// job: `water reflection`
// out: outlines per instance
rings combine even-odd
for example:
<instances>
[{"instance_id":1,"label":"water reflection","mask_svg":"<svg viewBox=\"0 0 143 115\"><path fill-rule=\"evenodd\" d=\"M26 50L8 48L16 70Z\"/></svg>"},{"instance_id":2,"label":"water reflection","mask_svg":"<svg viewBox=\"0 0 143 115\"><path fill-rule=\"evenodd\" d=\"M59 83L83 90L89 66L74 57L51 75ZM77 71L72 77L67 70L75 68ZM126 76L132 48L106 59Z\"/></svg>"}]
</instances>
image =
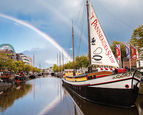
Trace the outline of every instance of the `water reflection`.
<instances>
[{"instance_id":1,"label":"water reflection","mask_svg":"<svg viewBox=\"0 0 143 115\"><path fill-rule=\"evenodd\" d=\"M82 111L81 111L77 105L72 99L67 92L62 86L62 83L60 79L59 81L59 85L60 83L59 88L59 97L54 100L53 103L50 104L50 106L47 106L44 111L39 114L40 115L83 115Z\"/></svg>"},{"instance_id":2,"label":"water reflection","mask_svg":"<svg viewBox=\"0 0 143 115\"><path fill-rule=\"evenodd\" d=\"M30 84L22 84L18 86L13 86L13 87L8 89L4 91L3 92L0 96L0 111L3 112L9 107L12 106L13 102L14 104L14 101L22 97L28 93L32 88L32 85Z\"/></svg>"},{"instance_id":3,"label":"water reflection","mask_svg":"<svg viewBox=\"0 0 143 115\"><path fill-rule=\"evenodd\" d=\"M139 95L136 102L136 105L138 109L139 115L143 115L143 95Z\"/></svg>"},{"instance_id":4,"label":"water reflection","mask_svg":"<svg viewBox=\"0 0 143 115\"><path fill-rule=\"evenodd\" d=\"M80 108L82 112L86 115L95 115L93 114L99 115L103 115L107 114L112 115L138 115L138 111L136 107L128 109L126 108L120 108L105 106L93 103L91 103L87 101L82 99L74 93L71 89L67 88L66 89L66 90L77 104Z\"/></svg>"},{"instance_id":5,"label":"water reflection","mask_svg":"<svg viewBox=\"0 0 143 115\"><path fill-rule=\"evenodd\" d=\"M81 114L88 115L116 115L143 115L143 95L139 95L139 96L136 102L137 107L129 109L124 109L111 107L105 106L100 105L88 102L82 99L70 90L68 89L63 88L62 85L61 79L56 78L49 76L48 76L44 78L39 78L32 80L29 81L25 84L19 86L15 86L12 88L6 90L1 94L0 95L0 114L5 115L83 115Z\"/></svg>"}]
</instances>

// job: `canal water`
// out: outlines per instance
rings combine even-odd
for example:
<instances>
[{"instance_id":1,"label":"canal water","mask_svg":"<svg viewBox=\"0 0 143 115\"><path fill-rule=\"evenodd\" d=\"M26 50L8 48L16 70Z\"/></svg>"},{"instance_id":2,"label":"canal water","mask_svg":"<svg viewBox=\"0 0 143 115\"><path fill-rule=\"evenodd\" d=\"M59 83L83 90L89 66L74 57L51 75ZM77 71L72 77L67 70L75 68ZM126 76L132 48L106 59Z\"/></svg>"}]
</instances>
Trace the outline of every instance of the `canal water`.
<instances>
[{"instance_id":1,"label":"canal water","mask_svg":"<svg viewBox=\"0 0 143 115\"><path fill-rule=\"evenodd\" d=\"M47 76L48 77L43 77L35 79L29 81L24 84L18 85L8 89L2 92L0 92L0 115L143 115L143 95L139 95L136 102L136 107L128 109L117 108L113 107L104 106L88 102L82 99L76 95L70 90L63 87L62 86L62 81L58 78Z\"/></svg>"}]
</instances>

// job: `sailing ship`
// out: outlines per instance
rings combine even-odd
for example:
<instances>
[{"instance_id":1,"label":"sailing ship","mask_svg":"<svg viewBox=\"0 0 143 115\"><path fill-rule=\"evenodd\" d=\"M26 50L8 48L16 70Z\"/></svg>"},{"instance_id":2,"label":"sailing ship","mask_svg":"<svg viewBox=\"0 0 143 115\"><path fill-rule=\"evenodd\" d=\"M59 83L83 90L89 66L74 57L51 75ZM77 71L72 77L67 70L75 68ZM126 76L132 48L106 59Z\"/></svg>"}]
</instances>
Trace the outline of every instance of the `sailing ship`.
<instances>
[{"instance_id":1,"label":"sailing ship","mask_svg":"<svg viewBox=\"0 0 143 115\"><path fill-rule=\"evenodd\" d=\"M73 76L63 76L62 80L64 86L71 89L82 98L92 102L107 105L122 107L132 107L134 104L138 95L138 84L140 80L141 76L140 72L136 71L132 71L124 72L122 71L116 74L111 71L114 68L118 68L119 66L114 56L107 40L103 32L93 8L91 4L87 1L86 0L87 10L88 32L88 46L89 54L88 52L89 59L89 63L88 72L80 75L75 75L73 71ZM100 67L108 67L108 70L107 68L100 71L96 71L92 69L93 65L97 65Z\"/></svg>"}]
</instances>

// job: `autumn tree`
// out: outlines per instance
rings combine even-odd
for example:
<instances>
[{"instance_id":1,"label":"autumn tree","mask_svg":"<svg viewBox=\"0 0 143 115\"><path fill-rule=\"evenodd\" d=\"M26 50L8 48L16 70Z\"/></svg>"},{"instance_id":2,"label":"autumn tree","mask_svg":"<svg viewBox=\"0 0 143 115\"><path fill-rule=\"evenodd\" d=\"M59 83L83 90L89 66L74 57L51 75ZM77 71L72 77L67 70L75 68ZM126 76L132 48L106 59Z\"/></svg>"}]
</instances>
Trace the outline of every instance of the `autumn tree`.
<instances>
[{"instance_id":1,"label":"autumn tree","mask_svg":"<svg viewBox=\"0 0 143 115\"><path fill-rule=\"evenodd\" d=\"M135 46L139 48L143 47L143 25L140 25L140 26L136 28L133 32L130 42Z\"/></svg>"},{"instance_id":2,"label":"autumn tree","mask_svg":"<svg viewBox=\"0 0 143 115\"><path fill-rule=\"evenodd\" d=\"M20 72L24 71L24 62L20 60L18 61L16 61L16 65L18 68L18 72Z\"/></svg>"},{"instance_id":3,"label":"autumn tree","mask_svg":"<svg viewBox=\"0 0 143 115\"><path fill-rule=\"evenodd\" d=\"M136 47L139 53L139 57L142 58L143 58L143 54L139 52L142 50L143 50L142 48L143 46L143 25L140 25L140 26L136 28L133 32L131 39L130 38L130 43Z\"/></svg>"},{"instance_id":4,"label":"autumn tree","mask_svg":"<svg viewBox=\"0 0 143 115\"><path fill-rule=\"evenodd\" d=\"M31 71L32 71L33 67L31 65L27 64L25 64L24 67L24 71L28 73Z\"/></svg>"},{"instance_id":5,"label":"autumn tree","mask_svg":"<svg viewBox=\"0 0 143 115\"><path fill-rule=\"evenodd\" d=\"M58 72L58 67L55 63L53 66L53 71Z\"/></svg>"},{"instance_id":6,"label":"autumn tree","mask_svg":"<svg viewBox=\"0 0 143 115\"><path fill-rule=\"evenodd\" d=\"M89 64L88 59L88 57L83 55L84 56L76 56L75 61L75 67L76 69L83 68L84 66L84 68L88 67L88 62ZM53 66L53 71L57 72L61 70L60 69L63 71L65 69L73 69L73 61L69 61L68 63L64 64L64 68L63 69L63 65L59 66L58 67L55 63Z\"/></svg>"},{"instance_id":7,"label":"autumn tree","mask_svg":"<svg viewBox=\"0 0 143 115\"><path fill-rule=\"evenodd\" d=\"M6 62L10 59L9 58L5 53L0 53L0 68L4 68L3 69L7 68L8 63Z\"/></svg>"},{"instance_id":8,"label":"autumn tree","mask_svg":"<svg viewBox=\"0 0 143 115\"><path fill-rule=\"evenodd\" d=\"M88 57L83 55L84 56L79 56L81 57L77 56L75 61L75 65L77 69L84 67L84 68L88 67L89 61L88 62Z\"/></svg>"},{"instance_id":9,"label":"autumn tree","mask_svg":"<svg viewBox=\"0 0 143 115\"><path fill-rule=\"evenodd\" d=\"M15 74L18 70L18 68L15 61L11 59L10 59L6 62L8 63L7 67L10 72L15 72Z\"/></svg>"}]
</instances>

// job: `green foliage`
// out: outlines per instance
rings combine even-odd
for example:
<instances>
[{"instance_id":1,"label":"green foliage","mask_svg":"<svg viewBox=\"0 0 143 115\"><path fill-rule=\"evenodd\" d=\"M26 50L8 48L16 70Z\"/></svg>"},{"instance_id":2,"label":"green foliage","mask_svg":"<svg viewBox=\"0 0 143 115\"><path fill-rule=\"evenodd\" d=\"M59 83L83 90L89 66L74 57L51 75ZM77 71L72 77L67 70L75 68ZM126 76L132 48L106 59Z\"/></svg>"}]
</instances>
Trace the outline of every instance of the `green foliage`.
<instances>
[{"instance_id":1,"label":"green foliage","mask_svg":"<svg viewBox=\"0 0 143 115\"><path fill-rule=\"evenodd\" d=\"M6 68L8 64L7 61L9 60L8 56L4 53L0 53L0 68Z\"/></svg>"},{"instance_id":2,"label":"green foliage","mask_svg":"<svg viewBox=\"0 0 143 115\"><path fill-rule=\"evenodd\" d=\"M12 60L8 60L7 62L8 64L8 67L7 67L9 71L14 72L16 73L18 70L18 68L14 60L10 59Z\"/></svg>"},{"instance_id":3,"label":"green foliage","mask_svg":"<svg viewBox=\"0 0 143 115\"><path fill-rule=\"evenodd\" d=\"M78 69L84 67L84 68L88 67L89 61L88 62L88 57L83 55L84 56L79 56L81 57L77 56L75 62L75 67Z\"/></svg>"},{"instance_id":4,"label":"green foliage","mask_svg":"<svg viewBox=\"0 0 143 115\"><path fill-rule=\"evenodd\" d=\"M43 74L45 71L45 69L42 69Z\"/></svg>"},{"instance_id":5,"label":"green foliage","mask_svg":"<svg viewBox=\"0 0 143 115\"><path fill-rule=\"evenodd\" d=\"M130 42L131 44L139 48L143 47L143 25L142 25L138 27L133 31L133 32Z\"/></svg>"},{"instance_id":6,"label":"green foliage","mask_svg":"<svg viewBox=\"0 0 143 115\"><path fill-rule=\"evenodd\" d=\"M78 55L75 59L75 68L78 69L83 67L87 68L85 67L88 67L89 62L88 61L88 57L83 55L84 56L80 56L80 58ZM62 66L57 66L55 63L53 66L53 71L57 72L61 70L60 69L62 70L67 69L73 69L73 61L71 61L69 62L65 64L64 63L64 68L62 64Z\"/></svg>"},{"instance_id":7,"label":"green foliage","mask_svg":"<svg viewBox=\"0 0 143 115\"><path fill-rule=\"evenodd\" d=\"M30 71L35 72L40 72L40 69L39 69L27 64L23 64L25 63L22 61L16 61L12 59L11 59L4 53L0 53L0 68L7 69L8 69L8 71L17 73L18 72L25 72L29 73Z\"/></svg>"},{"instance_id":8,"label":"green foliage","mask_svg":"<svg viewBox=\"0 0 143 115\"><path fill-rule=\"evenodd\" d=\"M71 61L66 64L64 64L65 69L73 69L73 61L71 62Z\"/></svg>"},{"instance_id":9,"label":"green foliage","mask_svg":"<svg viewBox=\"0 0 143 115\"><path fill-rule=\"evenodd\" d=\"M41 70L35 67L32 67L32 71L34 72L38 72L39 74L40 71Z\"/></svg>"},{"instance_id":10,"label":"green foliage","mask_svg":"<svg viewBox=\"0 0 143 115\"><path fill-rule=\"evenodd\" d=\"M53 71L58 72L58 67L55 63L53 66Z\"/></svg>"},{"instance_id":11,"label":"green foliage","mask_svg":"<svg viewBox=\"0 0 143 115\"><path fill-rule=\"evenodd\" d=\"M15 62L17 67L18 67L18 72L20 72L24 71L24 61L23 63L20 59L20 61L17 61Z\"/></svg>"},{"instance_id":12,"label":"green foliage","mask_svg":"<svg viewBox=\"0 0 143 115\"><path fill-rule=\"evenodd\" d=\"M24 66L24 71L28 73L34 68L28 64L27 64L25 65Z\"/></svg>"}]
</instances>

